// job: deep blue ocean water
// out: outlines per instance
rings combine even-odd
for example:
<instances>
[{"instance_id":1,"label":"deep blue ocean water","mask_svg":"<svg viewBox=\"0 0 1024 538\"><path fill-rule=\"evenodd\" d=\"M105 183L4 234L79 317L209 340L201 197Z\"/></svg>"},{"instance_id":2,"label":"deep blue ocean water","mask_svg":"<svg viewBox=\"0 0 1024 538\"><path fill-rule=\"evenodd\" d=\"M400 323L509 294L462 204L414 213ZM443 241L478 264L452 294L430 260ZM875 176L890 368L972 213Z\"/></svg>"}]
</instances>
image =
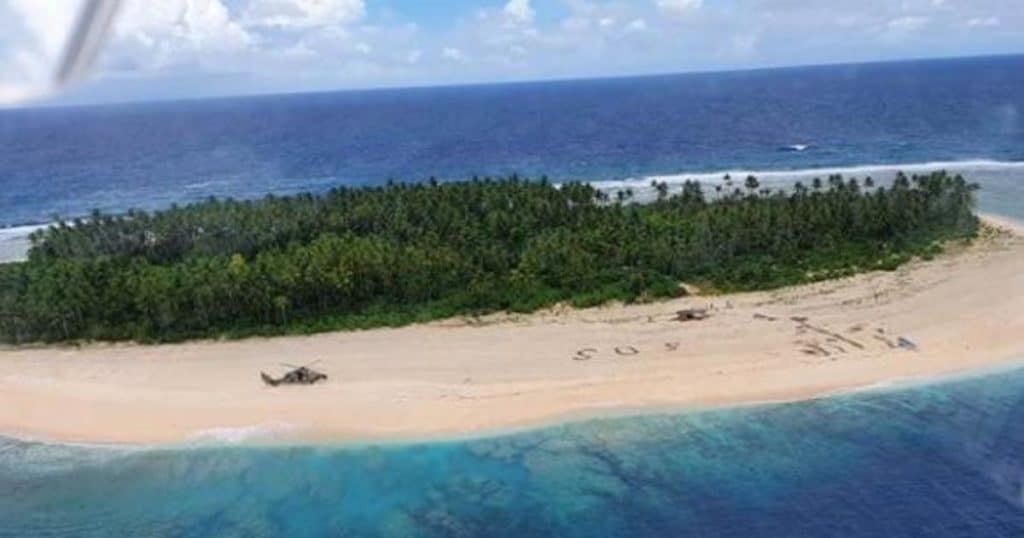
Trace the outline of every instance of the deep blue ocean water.
<instances>
[{"instance_id":1,"label":"deep blue ocean water","mask_svg":"<svg viewBox=\"0 0 1024 538\"><path fill-rule=\"evenodd\" d=\"M652 175L681 176L735 169L762 171L960 161L994 161L975 177L1010 170L1024 176L1024 56L1018 56L600 80L427 89L350 92L73 108L0 110L0 227L47 222L56 214L65 218L85 215L94 207L118 213L132 207L151 209L211 196L258 197L273 192L320 191L336 185L379 184L387 180L420 181L433 176L448 180L465 180L474 175L519 174L594 181L630 179L643 186Z\"/></svg>"},{"instance_id":2,"label":"deep blue ocean water","mask_svg":"<svg viewBox=\"0 0 1024 538\"><path fill-rule=\"evenodd\" d=\"M1024 536L1024 374L1021 370L930 386L847 396L812 402L664 416L600 420L470 441L355 447L244 448L225 445L155 449L69 447L0 439L0 536L216 536L311 535L470 536L864 536ZM153 209L214 196L250 197L437 176L449 180L512 172L643 188L653 178L676 182L751 171L780 184L837 171L884 180L898 169L921 172L944 167L982 182L981 208L1024 220L1024 56L588 81L227 99L186 102L0 111L0 228L86 215L93 207L116 213L134 207ZM17 248L24 229L0 230L0 259Z\"/></svg>"},{"instance_id":3,"label":"deep blue ocean water","mask_svg":"<svg viewBox=\"0 0 1024 538\"><path fill-rule=\"evenodd\" d=\"M816 401L671 415L596 420L492 438L442 443L349 447L114 449L56 446L0 439L0 536L517 536L882 537L1020 537L1024 529L1024 369L926 386L855 394Z\"/></svg>"}]
</instances>

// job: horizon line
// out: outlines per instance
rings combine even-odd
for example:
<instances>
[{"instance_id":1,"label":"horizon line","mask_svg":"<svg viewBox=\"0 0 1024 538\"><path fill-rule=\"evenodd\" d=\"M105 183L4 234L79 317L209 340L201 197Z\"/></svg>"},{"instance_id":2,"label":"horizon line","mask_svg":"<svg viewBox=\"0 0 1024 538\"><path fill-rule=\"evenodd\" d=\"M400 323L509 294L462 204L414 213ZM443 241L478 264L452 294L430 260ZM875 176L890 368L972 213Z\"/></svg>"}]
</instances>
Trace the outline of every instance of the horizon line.
<instances>
[{"instance_id":1,"label":"horizon line","mask_svg":"<svg viewBox=\"0 0 1024 538\"><path fill-rule=\"evenodd\" d=\"M164 98L61 103L59 99L6 108L0 106L0 112L20 110L95 108L140 105L153 105L207 101L343 94L474 88L502 86L523 86L558 83L591 82L701 75L755 73L762 72L852 66L868 66L907 63L919 63L1024 57L1024 51L1018 52L952 56L924 56L877 60L859 60L798 64L771 64L757 67L700 69L685 71L660 71L644 73L612 75L587 75L495 81L476 81L447 83L403 84L362 87L344 87L316 90L275 91L199 96L187 96L175 98ZM105 80L116 80L116 76ZM93 81L103 80L102 76Z\"/></svg>"}]
</instances>

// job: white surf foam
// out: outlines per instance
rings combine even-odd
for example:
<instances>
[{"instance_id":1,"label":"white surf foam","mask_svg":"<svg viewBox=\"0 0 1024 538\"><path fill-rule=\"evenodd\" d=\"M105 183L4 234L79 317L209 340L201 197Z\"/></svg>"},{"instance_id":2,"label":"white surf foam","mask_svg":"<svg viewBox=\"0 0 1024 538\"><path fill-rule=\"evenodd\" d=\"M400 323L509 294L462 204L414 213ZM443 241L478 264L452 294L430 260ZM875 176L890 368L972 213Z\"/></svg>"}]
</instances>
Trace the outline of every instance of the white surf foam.
<instances>
[{"instance_id":1,"label":"white surf foam","mask_svg":"<svg viewBox=\"0 0 1024 538\"><path fill-rule=\"evenodd\" d=\"M4 437L0 437L0 471L9 474L41 474L65 472L79 467L101 466L122 457L144 450L142 446L62 442L58 442L27 435L5 432Z\"/></svg>"},{"instance_id":2,"label":"white surf foam","mask_svg":"<svg viewBox=\"0 0 1024 538\"><path fill-rule=\"evenodd\" d=\"M262 441L270 441L284 437L294 433L298 427L287 423L271 423L236 427L217 427L198 430L187 437L187 444L210 445L239 444Z\"/></svg>"},{"instance_id":3,"label":"white surf foam","mask_svg":"<svg viewBox=\"0 0 1024 538\"><path fill-rule=\"evenodd\" d=\"M872 164L787 170L775 169L723 169L707 172L683 172L671 174L651 175L615 180L591 182L594 186L604 190L630 188L634 189L648 187L652 181L663 182L672 185L681 184L687 181L695 181L703 183L720 183L724 176L728 175L739 185L747 176L754 175L760 182L777 183L811 180L816 177L824 179L831 175L838 174L848 177L864 177L871 176L877 180L891 179L900 171L909 174L930 172L944 170L955 173L984 172L1024 171L1024 161L966 160L964 161L942 161L888 164Z\"/></svg>"},{"instance_id":4,"label":"white surf foam","mask_svg":"<svg viewBox=\"0 0 1024 538\"><path fill-rule=\"evenodd\" d=\"M32 225L18 226L6 228L0 228L0 263L20 261L25 260L30 244L29 237L33 232L48 227L48 224Z\"/></svg>"}]
</instances>

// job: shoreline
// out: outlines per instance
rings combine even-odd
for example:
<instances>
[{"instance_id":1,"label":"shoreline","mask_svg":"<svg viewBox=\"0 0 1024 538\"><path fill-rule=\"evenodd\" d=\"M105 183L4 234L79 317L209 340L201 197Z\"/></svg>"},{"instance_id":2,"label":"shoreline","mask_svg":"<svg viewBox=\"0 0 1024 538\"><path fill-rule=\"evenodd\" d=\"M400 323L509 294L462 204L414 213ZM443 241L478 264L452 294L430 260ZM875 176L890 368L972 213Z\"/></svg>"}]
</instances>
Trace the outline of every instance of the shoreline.
<instances>
[{"instance_id":1,"label":"shoreline","mask_svg":"<svg viewBox=\"0 0 1024 538\"><path fill-rule=\"evenodd\" d=\"M978 212L978 216L983 223L996 228L1000 228L1018 236L1024 237L1024 221L1019 220L1009 217L987 212Z\"/></svg>"},{"instance_id":2,"label":"shoreline","mask_svg":"<svg viewBox=\"0 0 1024 538\"><path fill-rule=\"evenodd\" d=\"M984 214L984 220L1014 233L987 233L970 247L958 247L930 262L916 261L894 272L874 273L773 291L578 310L556 308L530 315L499 314L477 319L455 319L402 328L234 341L206 341L156 346L124 344L58 348L0 348L1 435L47 442L113 446L169 447L216 444L264 444L258 434L267 426L278 428L268 444L363 444L454 441L601 418L697 412L715 409L787 403L934 382L991 369L1017 367L1024 356L1024 292L1024 225ZM325 385L269 389L257 380L260 369L278 375L277 362L306 363L313 360L332 377ZM684 323L670 320L675 309L711 306L710 320ZM911 338L919 347L915 352L893 345L898 337Z\"/></svg>"},{"instance_id":3,"label":"shoreline","mask_svg":"<svg viewBox=\"0 0 1024 538\"><path fill-rule=\"evenodd\" d=\"M37 225L26 225L6 227L0 227L0 264L5 263L15 263L27 260L30 245L29 236L34 232L49 227L51 224L39 224Z\"/></svg>"},{"instance_id":4,"label":"shoreline","mask_svg":"<svg viewBox=\"0 0 1024 538\"><path fill-rule=\"evenodd\" d=\"M390 436L377 438L325 439L308 438L298 435L271 435L275 430L279 433L295 432L286 425L255 425L232 428L216 427L196 432L182 441L149 443L139 442L108 442L97 440L73 440L15 432L0 431L0 437L20 442L85 449L142 451L149 450L186 450L224 447L283 448L299 447L362 448L368 446L402 446L439 443L456 443L484 439L513 436L533 431L598 421L696 414L798 404L865 394L893 392L966 381L1024 369L1024 357L1014 357L995 361L988 365L957 371L886 380L868 385L841 388L808 396L780 399L741 401L716 405L668 404L663 406L621 407L584 410L553 416L535 423L459 433L441 433L412 436Z\"/></svg>"}]
</instances>

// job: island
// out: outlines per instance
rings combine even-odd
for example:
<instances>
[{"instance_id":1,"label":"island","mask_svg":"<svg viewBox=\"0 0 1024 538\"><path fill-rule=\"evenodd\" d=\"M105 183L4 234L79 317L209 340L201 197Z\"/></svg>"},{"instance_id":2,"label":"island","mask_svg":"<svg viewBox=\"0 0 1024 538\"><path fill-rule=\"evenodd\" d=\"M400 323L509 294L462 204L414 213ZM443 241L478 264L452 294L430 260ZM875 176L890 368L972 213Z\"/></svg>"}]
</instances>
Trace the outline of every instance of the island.
<instances>
[{"instance_id":1,"label":"island","mask_svg":"<svg viewBox=\"0 0 1024 538\"><path fill-rule=\"evenodd\" d=\"M736 185L727 177L709 199L700 183L688 182L672 193L666 183L656 184L657 199L635 204L632 189L610 194L583 183L562 184L511 178L454 183L400 184L249 201L215 200L151 214L134 211L118 217L99 214L34 233L28 262L0 266L0 340L12 343L113 340L161 342L207 337L269 335L390 326L502 311L529 312L561 303L583 308L618 301L632 303L677 296L696 290L706 294L761 290L852 275L876 269L893 270L916 256L933 257L945 241L972 238L979 225L973 211L975 186L959 176L941 172L909 178L900 174L889 187L835 176L787 190L763 188L752 175Z\"/></svg>"},{"instance_id":2,"label":"island","mask_svg":"<svg viewBox=\"0 0 1024 538\"><path fill-rule=\"evenodd\" d=\"M450 183L397 184L249 201L213 200L154 213L100 214L37 232L27 262L0 265L0 392L0 432L65 441L163 443L211 438L350 441L404 439L488 433L581 417L811 398L843 391L1010 364L1024 356L1024 242L1016 225L974 213L976 186L961 177L939 172L879 183L834 177L770 190L753 177L717 184L654 185L650 201L627 190L606 193L584 183L555 184L518 178ZM271 387L261 381L259 371L313 362L330 380L310 386Z\"/></svg>"}]
</instances>

